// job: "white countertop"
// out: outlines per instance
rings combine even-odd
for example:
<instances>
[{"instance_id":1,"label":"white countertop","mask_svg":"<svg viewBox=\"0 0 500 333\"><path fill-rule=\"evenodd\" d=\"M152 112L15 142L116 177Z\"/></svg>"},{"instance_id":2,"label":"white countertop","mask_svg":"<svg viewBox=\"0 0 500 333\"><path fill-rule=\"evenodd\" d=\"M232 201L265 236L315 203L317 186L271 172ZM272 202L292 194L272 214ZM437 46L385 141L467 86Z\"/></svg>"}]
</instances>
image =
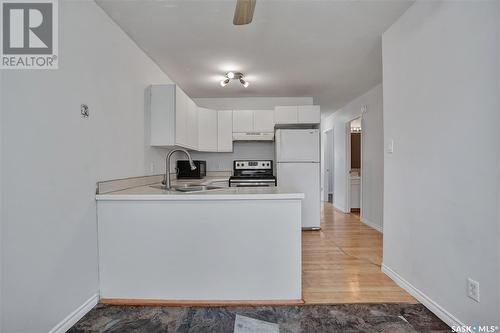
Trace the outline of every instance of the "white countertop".
<instances>
[{"instance_id":1,"label":"white countertop","mask_svg":"<svg viewBox=\"0 0 500 333\"><path fill-rule=\"evenodd\" d=\"M304 199L304 193L293 193L281 190L279 187L260 187L256 188L242 187L238 188L236 187L202 191L190 192L168 191L152 187L147 185L122 190L104 194L96 195L96 200L101 201L184 201L211 200L275 200L298 199Z\"/></svg>"}]
</instances>

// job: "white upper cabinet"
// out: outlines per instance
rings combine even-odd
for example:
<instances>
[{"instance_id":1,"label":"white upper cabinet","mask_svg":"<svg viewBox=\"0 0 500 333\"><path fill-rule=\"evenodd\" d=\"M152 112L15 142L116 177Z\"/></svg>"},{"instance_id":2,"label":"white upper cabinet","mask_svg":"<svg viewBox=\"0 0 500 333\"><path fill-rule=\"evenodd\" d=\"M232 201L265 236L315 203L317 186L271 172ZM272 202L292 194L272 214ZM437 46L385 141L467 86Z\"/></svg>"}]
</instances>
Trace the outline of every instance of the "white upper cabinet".
<instances>
[{"instance_id":1,"label":"white upper cabinet","mask_svg":"<svg viewBox=\"0 0 500 333\"><path fill-rule=\"evenodd\" d=\"M242 135L249 137L254 133L274 133L275 125L302 124L320 124L320 107L316 105L298 106L276 106L274 110L223 110L219 111L198 107L190 97L175 84L167 84L163 85L153 85L147 88L147 102L150 119L150 146L170 147L177 146L189 149L210 152L233 152L233 133L246 133Z\"/></svg>"},{"instance_id":2,"label":"white upper cabinet","mask_svg":"<svg viewBox=\"0 0 500 333\"><path fill-rule=\"evenodd\" d=\"M174 86L175 88L175 130L175 142L176 144L184 147L188 146L187 118L188 110L188 103L189 97L179 88ZM153 86L154 88L159 86Z\"/></svg>"},{"instance_id":3,"label":"white upper cabinet","mask_svg":"<svg viewBox=\"0 0 500 333\"><path fill-rule=\"evenodd\" d=\"M253 123L254 111L250 110L237 110L233 111L233 132L236 133L253 132L253 127L254 127Z\"/></svg>"},{"instance_id":4,"label":"white upper cabinet","mask_svg":"<svg viewBox=\"0 0 500 333\"><path fill-rule=\"evenodd\" d=\"M276 106L274 112L274 118L275 124L296 124L298 121L298 115L297 117L298 107L296 106Z\"/></svg>"},{"instance_id":5,"label":"white upper cabinet","mask_svg":"<svg viewBox=\"0 0 500 333\"><path fill-rule=\"evenodd\" d=\"M165 85L153 85L147 88L147 92L150 122L150 145L167 147L170 146L178 146L191 149L198 149L198 114L196 105L179 87L174 84L167 84Z\"/></svg>"},{"instance_id":6,"label":"white upper cabinet","mask_svg":"<svg viewBox=\"0 0 500 333\"><path fill-rule=\"evenodd\" d=\"M217 112L218 124L217 132L218 130L217 137L217 152L233 152L233 135L232 137L233 129L233 111L229 110L222 110Z\"/></svg>"},{"instance_id":7,"label":"white upper cabinet","mask_svg":"<svg viewBox=\"0 0 500 333\"><path fill-rule=\"evenodd\" d=\"M320 110L320 106L318 105L309 105L305 106L298 106L298 112L297 110L298 119L298 123L305 124L316 124L321 122Z\"/></svg>"},{"instance_id":8,"label":"white upper cabinet","mask_svg":"<svg viewBox=\"0 0 500 333\"><path fill-rule=\"evenodd\" d=\"M175 86L169 85L163 85L161 86L152 86L148 87L146 92L147 100L147 104L149 108L149 115L151 120L149 129L150 133L150 145L154 146L175 145L176 138L175 135L175 111L176 107L175 102Z\"/></svg>"},{"instance_id":9,"label":"white upper cabinet","mask_svg":"<svg viewBox=\"0 0 500 333\"><path fill-rule=\"evenodd\" d=\"M274 132L274 114L273 110L234 110L233 113L233 133L261 133Z\"/></svg>"},{"instance_id":10,"label":"white upper cabinet","mask_svg":"<svg viewBox=\"0 0 500 333\"><path fill-rule=\"evenodd\" d=\"M305 106L276 106L274 112L274 119L276 124L319 124L321 120L320 113L320 105L307 105Z\"/></svg>"},{"instance_id":11,"label":"white upper cabinet","mask_svg":"<svg viewBox=\"0 0 500 333\"><path fill-rule=\"evenodd\" d=\"M187 124L187 120L188 96L179 88L172 84L166 85L155 85L148 87L147 92L150 122L150 145L155 146L180 146L187 147L188 143Z\"/></svg>"},{"instance_id":12,"label":"white upper cabinet","mask_svg":"<svg viewBox=\"0 0 500 333\"><path fill-rule=\"evenodd\" d=\"M274 115L273 110L255 110L254 113L254 126L253 130L256 132L274 132Z\"/></svg>"},{"instance_id":13,"label":"white upper cabinet","mask_svg":"<svg viewBox=\"0 0 500 333\"><path fill-rule=\"evenodd\" d=\"M198 142L199 140L198 149L199 151L216 152L218 148L218 122L217 111L205 108L198 107L198 126L199 130L198 135Z\"/></svg>"},{"instance_id":14,"label":"white upper cabinet","mask_svg":"<svg viewBox=\"0 0 500 333\"><path fill-rule=\"evenodd\" d=\"M198 127L198 108L194 101L188 98L188 105L187 128L188 137L187 139L188 147L197 151L199 142L198 137L199 130Z\"/></svg>"}]
</instances>

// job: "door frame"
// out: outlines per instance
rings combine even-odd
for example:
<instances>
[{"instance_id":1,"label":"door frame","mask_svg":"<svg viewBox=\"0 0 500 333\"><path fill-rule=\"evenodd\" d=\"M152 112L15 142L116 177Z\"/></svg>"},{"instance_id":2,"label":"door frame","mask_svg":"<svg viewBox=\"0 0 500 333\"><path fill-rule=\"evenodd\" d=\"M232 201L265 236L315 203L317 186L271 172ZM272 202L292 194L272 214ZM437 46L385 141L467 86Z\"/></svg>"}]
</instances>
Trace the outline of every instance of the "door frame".
<instances>
[{"instance_id":1,"label":"door frame","mask_svg":"<svg viewBox=\"0 0 500 333\"><path fill-rule=\"evenodd\" d=\"M325 152L324 158L323 175L324 173L323 186L324 190L323 193L323 197L324 201L328 202L328 198L329 194L328 188L332 187L331 190L332 195L334 191L333 185L334 187L334 168L335 164L334 153L334 128L330 128L323 131L324 136L325 148L324 152ZM330 167L330 174L331 178L327 177L328 173L327 171L329 165Z\"/></svg>"},{"instance_id":2,"label":"door frame","mask_svg":"<svg viewBox=\"0 0 500 333\"><path fill-rule=\"evenodd\" d=\"M350 125L353 120L360 118L361 126L361 136L360 159L361 157L360 166L361 171L360 174L360 217L362 216L363 208L363 161L363 145L364 137L363 133L364 125L363 114L360 114L351 118L345 123L346 137L346 162L345 169L346 191L346 202L345 213L351 213L351 184L350 180L351 158L351 132Z\"/></svg>"}]
</instances>

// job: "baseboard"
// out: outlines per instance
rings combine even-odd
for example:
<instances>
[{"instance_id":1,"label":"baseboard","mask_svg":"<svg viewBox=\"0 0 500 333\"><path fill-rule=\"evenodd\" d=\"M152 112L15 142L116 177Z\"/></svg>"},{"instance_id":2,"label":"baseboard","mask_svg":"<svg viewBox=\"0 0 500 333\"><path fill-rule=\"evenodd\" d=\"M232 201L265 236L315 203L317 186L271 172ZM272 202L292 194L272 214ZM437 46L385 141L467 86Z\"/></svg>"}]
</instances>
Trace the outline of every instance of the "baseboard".
<instances>
[{"instance_id":1,"label":"baseboard","mask_svg":"<svg viewBox=\"0 0 500 333\"><path fill-rule=\"evenodd\" d=\"M99 302L99 295L95 294L60 322L52 329L48 333L64 333L68 330L82 318L86 314Z\"/></svg>"},{"instance_id":2,"label":"baseboard","mask_svg":"<svg viewBox=\"0 0 500 333\"><path fill-rule=\"evenodd\" d=\"M345 207L338 206L335 202L331 204L333 205L333 207L338 210L339 210L344 213L348 213L345 208Z\"/></svg>"},{"instance_id":3,"label":"baseboard","mask_svg":"<svg viewBox=\"0 0 500 333\"><path fill-rule=\"evenodd\" d=\"M116 305L150 306L180 306L203 307L223 307L246 306L270 306L293 305L301 305L305 303L303 299L279 300L255 300L251 301L245 300L205 300L201 301L191 300L167 300L145 299L131 299L109 298L102 298L100 301L101 304Z\"/></svg>"},{"instance_id":4,"label":"baseboard","mask_svg":"<svg viewBox=\"0 0 500 333\"><path fill-rule=\"evenodd\" d=\"M405 290L414 297L438 317L446 323L449 327L458 326L465 326L465 324L442 307L425 294L403 278L400 275L384 264L382 264L382 272L392 279L398 285Z\"/></svg>"},{"instance_id":5,"label":"baseboard","mask_svg":"<svg viewBox=\"0 0 500 333\"><path fill-rule=\"evenodd\" d=\"M380 232L381 233L383 233L383 229L382 226L378 225L363 217L361 217L360 220L361 222L374 229Z\"/></svg>"}]
</instances>

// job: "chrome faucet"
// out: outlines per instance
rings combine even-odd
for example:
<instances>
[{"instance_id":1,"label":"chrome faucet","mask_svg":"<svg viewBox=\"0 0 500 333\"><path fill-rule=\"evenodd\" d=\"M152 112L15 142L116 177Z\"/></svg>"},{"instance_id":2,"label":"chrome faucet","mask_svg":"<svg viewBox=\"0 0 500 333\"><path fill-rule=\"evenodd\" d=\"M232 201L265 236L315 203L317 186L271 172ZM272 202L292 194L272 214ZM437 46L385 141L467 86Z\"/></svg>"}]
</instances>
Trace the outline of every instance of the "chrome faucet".
<instances>
[{"instance_id":1,"label":"chrome faucet","mask_svg":"<svg viewBox=\"0 0 500 333\"><path fill-rule=\"evenodd\" d=\"M187 155L189 162L191 170L195 170L197 168L196 167L188 151L184 149L174 149L169 152L166 157L166 170L164 179L163 183L165 186L166 191L171 189L170 170L170 164L171 156L176 152L183 152Z\"/></svg>"}]
</instances>

